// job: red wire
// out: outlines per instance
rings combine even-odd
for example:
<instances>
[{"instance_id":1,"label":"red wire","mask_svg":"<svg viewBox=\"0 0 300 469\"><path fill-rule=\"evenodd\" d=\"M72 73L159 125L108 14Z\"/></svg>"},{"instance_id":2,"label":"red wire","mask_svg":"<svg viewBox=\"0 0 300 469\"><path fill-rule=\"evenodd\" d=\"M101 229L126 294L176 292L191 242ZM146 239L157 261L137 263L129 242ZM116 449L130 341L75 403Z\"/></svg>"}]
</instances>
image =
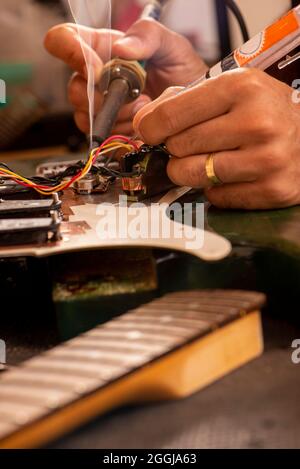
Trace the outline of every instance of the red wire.
<instances>
[{"instance_id":1,"label":"red wire","mask_svg":"<svg viewBox=\"0 0 300 469\"><path fill-rule=\"evenodd\" d=\"M96 161L104 146L105 146L113 141L118 140L122 141L133 146L136 151L140 150L139 149L138 145L131 139L127 137L120 135L113 135L105 140L99 147L95 153L93 160L93 164Z\"/></svg>"},{"instance_id":2,"label":"red wire","mask_svg":"<svg viewBox=\"0 0 300 469\"><path fill-rule=\"evenodd\" d=\"M22 181L15 179L11 179L18 184L28 188L36 188L44 190L51 188L52 187L39 185L33 183L32 185L26 183Z\"/></svg>"},{"instance_id":3,"label":"red wire","mask_svg":"<svg viewBox=\"0 0 300 469\"><path fill-rule=\"evenodd\" d=\"M113 141L120 140L118 141L124 142L131 145L136 151L140 150L137 144L131 139L122 135L113 135L105 140L99 147L95 153L94 157L93 158L93 163L95 162L102 150L104 146L105 146ZM22 181L12 178L12 180L22 186L29 188L35 188L43 190L45 190L52 189L50 188L52 187L35 184L34 183L31 185ZM77 174L66 184L65 189L69 188L81 175L83 171L82 169L78 174ZM6 175L7 174L0 171L0 174L2 174Z\"/></svg>"}]
</instances>

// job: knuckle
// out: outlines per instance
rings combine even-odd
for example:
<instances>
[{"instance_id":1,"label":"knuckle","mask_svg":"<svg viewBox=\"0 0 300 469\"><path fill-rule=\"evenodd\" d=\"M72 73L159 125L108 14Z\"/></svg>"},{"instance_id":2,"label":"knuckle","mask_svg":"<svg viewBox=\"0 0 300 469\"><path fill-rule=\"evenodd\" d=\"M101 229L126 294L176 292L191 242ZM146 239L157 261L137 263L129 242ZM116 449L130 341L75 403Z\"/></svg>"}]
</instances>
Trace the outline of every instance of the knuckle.
<instances>
[{"instance_id":1,"label":"knuckle","mask_svg":"<svg viewBox=\"0 0 300 469\"><path fill-rule=\"evenodd\" d=\"M176 116L176 112L173 111L172 106L168 103L163 103L158 106L158 107L156 111L156 117L159 123L165 130L167 134L168 135L172 135L173 132L176 128L176 124L177 120Z\"/></svg>"},{"instance_id":2,"label":"knuckle","mask_svg":"<svg viewBox=\"0 0 300 469\"><path fill-rule=\"evenodd\" d=\"M263 137L270 138L276 135L277 133L278 128L277 127L277 123L273 116L270 114L265 114L264 116L259 119L258 126L258 130L259 134Z\"/></svg>"},{"instance_id":3,"label":"knuckle","mask_svg":"<svg viewBox=\"0 0 300 469\"><path fill-rule=\"evenodd\" d=\"M265 177L266 174L273 174L277 172L281 172L285 168L287 164L287 153L283 145L282 146L278 142L275 146L274 144L257 146L251 152L251 159L253 162L253 175L257 180L257 177Z\"/></svg>"},{"instance_id":4,"label":"knuckle","mask_svg":"<svg viewBox=\"0 0 300 469\"><path fill-rule=\"evenodd\" d=\"M140 35L144 36L150 34L157 34L158 30L162 30L162 25L154 20L150 18L142 18L137 21L128 31L129 35Z\"/></svg>"},{"instance_id":5,"label":"knuckle","mask_svg":"<svg viewBox=\"0 0 300 469\"><path fill-rule=\"evenodd\" d=\"M65 51L65 55L63 59L65 63L69 65L73 70L77 70L82 69L84 62L84 56L80 54L79 56L78 53L79 48L78 50L75 46L71 48L67 48Z\"/></svg>"},{"instance_id":6,"label":"knuckle","mask_svg":"<svg viewBox=\"0 0 300 469\"><path fill-rule=\"evenodd\" d=\"M273 146L269 147L269 149L265 151L262 157L264 167L269 170L278 171L282 170L286 165L287 163L287 152L279 145Z\"/></svg>"},{"instance_id":7,"label":"knuckle","mask_svg":"<svg viewBox=\"0 0 300 469\"><path fill-rule=\"evenodd\" d=\"M232 73L232 78L234 75L234 87L237 95L248 95L246 96L257 95L265 90L265 83L263 74L259 70L253 69L240 69L236 74Z\"/></svg>"},{"instance_id":8,"label":"knuckle","mask_svg":"<svg viewBox=\"0 0 300 469\"><path fill-rule=\"evenodd\" d=\"M165 143L167 149L170 154L170 155L174 156L178 156L178 146L176 142L177 141L177 137L171 137L167 139Z\"/></svg>"},{"instance_id":9,"label":"knuckle","mask_svg":"<svg viewBox=\"0 0 300 469\"><path fill-rule=\"evenodd\" d=\"M291 196L290 190L286 188L285 184L282 183L282 181L276 182L278 181L270 183L269 183L265 189L266 190L265 194L266 198L271 205L274 206L282 206L290 204Z\"/></svg>"},{"instance_id":10,"label":"knuckle","mask_svg":"<svg viewBox=\"0 0 300 469\"><path fill-rule=\"evenodd\" d=\"M287 171L271 179L265 183L264 190L265 199L266 199L271 207L284 208L293 205L299 201L299 191L297 178L294 177L294 174L290 175L288 169Z\"/></svg>"},{"instance_id":11,"label":"knuckle","mask_svg":"<svg viewBox=\"0 0 300 469\"><path fill-rule=\"evenodd\" d=\"M196 165L190 167L189 170L189 178L191 182L191 186L194 188L203 188L207 186L208 184L207 180L207 176L204 165L203 165L201 161L203 159L201 158L200 157Z\"/></svg>"},{"instance_id":12,"label":"knuckle","mask_svg":"<svg viewBox=\"0 0 300 469\"><path fill-rule=\"evenodd\" d=\"M206 174L204 168L199 158L199 161L195 162L195 160L191 161L183 161L182 159L182 163L178 169L179 169L177 178L181 180L181 184L189 186L193 188L202 188L207 185L206 180Z\"/></svg>"},{"instance_id":13,"label":"knuckle","mask_svg":"<svg viewBox=\"0 0 300 469\"><path fill-rule=\"evenodd\" d=\"M84 88L82 85L82 83L77 74L74 74L71 78L68 85L68 98L72 105L76 107L80 104L82 93L84 93Z\"/></svg>"},{"instance_id":14,"label":"knuckle","mask_svg":"<svg viewBox=\"0 0 300 469\"><path fill-rule=\"evenodd\" d=\"M166 146L171 155L173 155L179 158L186 156L187 156L187 154L186 150L187 146L185 140L183 136L177 137L179 136L173 136L175 137L171 137L166 140Z\"/></svg>"},{"instance_id":15,"label":"knuckle","mask_svg":"<svg viewBox=\"0 0 300 469\"><path fill-rule=\"evenodd\" d=\"M266 139L271 139L278 134L278 124L275 117L270 113L266 113L259 116L256 112L248 118L247 128L249 133L255 137Z\"/></svg>"},{"instance_id":16,"label":"knuckle","mask_svg":"<svg viewBox=\"0 0 300 469\"><path fill-rule=\"evenodd\" d=\"M197 168L195 165L188 164L188 162L184 162L181 160L179 160L174 157L174 158L170 160L167 170L168 175L172 182L177 185L183 185L181 186L187 185L191 187L196 188L200 187L199 180L199 176Z\"/></svg>"},{"instance_id":17,"label":"knuckle","mask_svg":"<svg viewBox=\"0 0 300 469\"><path fill-rule=\"evenodd\" d=\"M172 159L168 162L167 171L168 176L172 182L176 185L179 185L184 183L181 180L179 170L178 172L177 167L176 160Z\"/></svg>"},{"instance_id":18,"label":"knuckle","mask_svg":"<svg viewBox=\"0 0 300 469\"><path fill-rule=\"evenodd\" d=\"M233 208L228 206L228 202L222 195L222 194L219 189L210 188L205 190L205 195L210 204L217 208L223 209L226 208Z\"/></svg>"},{"instance_id":19,"label":"knuckle","mask_svg":"<svg viewBox=\"0 0 300 469\"><path fill-rule=\"evenodd\" d=\"M226 72L221 74L215 77L214 80L220 84L228 89L229 87L229 89L233 87L234 83L235 80L232 72L228 71Z\"/></svg>"}]
</instances>

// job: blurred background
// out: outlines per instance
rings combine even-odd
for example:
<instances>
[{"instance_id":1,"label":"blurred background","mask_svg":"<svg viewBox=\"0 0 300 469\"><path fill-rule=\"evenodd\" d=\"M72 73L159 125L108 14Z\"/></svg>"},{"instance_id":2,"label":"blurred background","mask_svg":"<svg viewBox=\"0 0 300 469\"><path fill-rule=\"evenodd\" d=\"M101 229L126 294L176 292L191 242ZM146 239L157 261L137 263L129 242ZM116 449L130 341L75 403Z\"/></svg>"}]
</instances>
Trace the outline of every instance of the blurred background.
<instances>
[{"instance_id":1,"label":"blurred background","mask_svg":"<svg viewBox=\"0 0 300 469\"><path fill-rule=\"evenodd\" d=\"M43 38L49 27L62 22L73 21L67 0L1 0L0 35L0 78L7 83L7 104L0 104L0 151L19 150L48 147L62 146L76 152L85 141L85 137L76 129L66 95L67 83L71 72L59 61L49 56L43 47ZM235 19L230 14L220 23L218 5L222 4L222 0L171 0L163 15L163 23L172 29L188 37L205 60L210 64L217 62L220 58L242 43L241 35ZM251 36L258 32L291 7L291 0L236 0L246 19ZM125 31L139 16L146 0L112 0L112 27ZM108 0L99 0L99 27L109 27L105 12ZM220 31L220 24L226 24L227 31ZM101 10L104 16L101 20Z\"/></svg>"}]
</instances>

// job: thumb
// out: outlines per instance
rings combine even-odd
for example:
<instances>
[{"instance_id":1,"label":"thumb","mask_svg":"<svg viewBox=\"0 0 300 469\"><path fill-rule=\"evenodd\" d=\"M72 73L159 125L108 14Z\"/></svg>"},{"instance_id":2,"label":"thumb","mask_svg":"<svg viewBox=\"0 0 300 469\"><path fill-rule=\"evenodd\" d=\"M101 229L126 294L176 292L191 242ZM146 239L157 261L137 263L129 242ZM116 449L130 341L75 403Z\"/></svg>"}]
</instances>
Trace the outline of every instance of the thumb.
<instances>
[{"instance_id":1,"label":"thumb","mask_svg":"<svg viewBox=\"0 0 300 469\"><path fill-rule=\"evenodd\" d=\"M179 37L177 34L169 30L159 23L151 19L141 19L132 26L123 37L119 39L113 44L112 51L112 56L118 56L124 59L135 60L149 59L151 58L157 61L164 59L170 55L174 55L174 36Z\"/></svg>"},{"instance_id":2,"label":"thumb","mask_svg":"<svg viewBox=\"0 0 300 469\"><path fill-rule=\"evenodd\" d=\"M95 81L99 80L103 69L103 63L107 58L107 54L110 48L110 44L124 35L117 31L104 29L100 30L77 25L71 23L67 23L55 26L48 31L44 40L44 44L49 53L58 58L64 61L67 65L86 79L88 75L88 69L92 68L95 74Z\"/></svg>"}]
</instances>

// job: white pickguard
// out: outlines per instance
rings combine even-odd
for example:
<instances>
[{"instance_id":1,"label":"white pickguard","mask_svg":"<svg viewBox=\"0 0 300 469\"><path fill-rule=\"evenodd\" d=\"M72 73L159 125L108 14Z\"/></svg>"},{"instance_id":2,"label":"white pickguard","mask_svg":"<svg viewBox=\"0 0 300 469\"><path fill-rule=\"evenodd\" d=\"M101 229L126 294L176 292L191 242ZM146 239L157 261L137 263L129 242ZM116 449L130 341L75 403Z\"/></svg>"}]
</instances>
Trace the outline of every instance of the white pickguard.
<instances>
[{"instance_id":1,"label":"white pickguard","mask_svg":"<svg viewBox=\"0 0 300 469\"><path fill-rule=\"evenodd\" d=\"M102 213L105 205L87 204L84 205L72 206L73 215L69 216L69 222L75 226L84 223L86 228L80 232L72 232L67 229L68 224L62 224L63 239L50 245L36 246L27 246L7 248L0 248L0 257L26 256L44 257L64 253L98 249L136 247L159 248L178 251L188 253L206 261L218 261L228 256L231 251L231 243L221 236L204 230L185 226L181 224L172 222L158 203L148 207L144 206L130 215L130 209L111 204L111 208L106 210L106 220L109 220L108 229L103 230L103 213L99 215L99 206ZM128 222L130 226L136 216L142 226L143 234L135 239L123 233L123 237L115 237L111 235L116 225L114 218L116 216L128 217ZM170 236L165 236L164 230L167 226L171 228Z\"/></svg>"}]
</instances>

